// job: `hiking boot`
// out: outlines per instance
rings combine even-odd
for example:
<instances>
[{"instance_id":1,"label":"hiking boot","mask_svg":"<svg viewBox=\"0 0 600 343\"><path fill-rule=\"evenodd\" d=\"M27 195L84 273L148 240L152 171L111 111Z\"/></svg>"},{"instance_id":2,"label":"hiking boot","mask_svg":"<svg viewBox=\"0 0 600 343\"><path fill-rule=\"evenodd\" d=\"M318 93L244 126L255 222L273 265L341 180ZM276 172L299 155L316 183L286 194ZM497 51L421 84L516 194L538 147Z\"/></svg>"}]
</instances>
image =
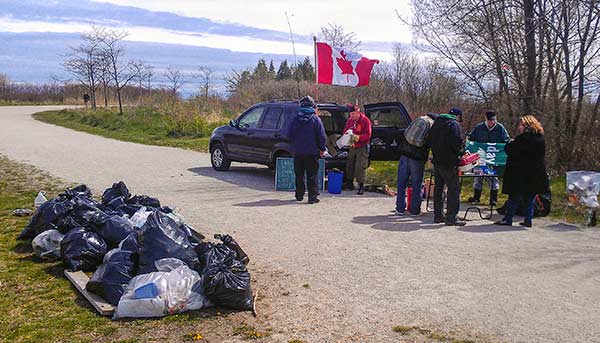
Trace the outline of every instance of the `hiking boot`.
<instances>
[{"instance_id":1,"label":"hiking boot","mask_svg":"<svg viewBox=\"0 0 600 343\"><path fill-rule=\"evenodd\" d=\"M532 226L532 223L530 222L524 222L526 221L518 223L522 226L529 228L533 227Z\"/></svg>"},{"instance_id":2,"label":"hiking boot","mask_svg":"<svg viewBox=\"0 0 600 343\"><path fill-rule=\"evenodd\" d=\"M363 183L359 183L358 192L357 190L357 195L363 195L364 193L364 185Z\"/></svg>"},{"instance_id":3,"label":"hiking boot","mask_svg":"<svg viewBox=\"0 0 600 343\"><path fill-rule=\"evenodd\" d=\"M315 204L320 202L321 201L317 198L313 198L315 199L309 199L308 204Z\"/></svg>"},{"instance_id":4,"label":"hiking boot","mask_svg":"<svg viewBox=\"0 0 600 343\"><path fill-rule=\"evenodd\" d=\"M479 203L480 201L482 190L478 189L474 189L474 195L468 199L468 202L473 203Z\"/></svg>"},{"instance_id":5,"label":"hiking boot","mask_svg":"<svg viewBox=\"0 0 600 343\"><path fill-rule=\"evenodd\" d=\"M434 219L434 223L441 223L445 222L445 218L441 217L435 217Z\"/></svg>"},{"instance_id":6,"label":"hiking boot","mask_svg":"<svg viewBox=\"0 0 600 343\"><path fill-rule=\"evenodd\" d=\"M404 216L405 214L405 212L403 211L401 212L397 210L393 211L395 212L395 215L400 216Z\"/></svg>"},{"instance_id":7,"label":"hiking boot","mask_svg":"<svg viewBox=\"0 0 600 343\"><path fill-rule=\"evenodd\" d=\"M503 218L502 220L494 222L495 225L506 226L512 226L512 222L508 222L507 220Z\"/></svg>"}]
</instances>

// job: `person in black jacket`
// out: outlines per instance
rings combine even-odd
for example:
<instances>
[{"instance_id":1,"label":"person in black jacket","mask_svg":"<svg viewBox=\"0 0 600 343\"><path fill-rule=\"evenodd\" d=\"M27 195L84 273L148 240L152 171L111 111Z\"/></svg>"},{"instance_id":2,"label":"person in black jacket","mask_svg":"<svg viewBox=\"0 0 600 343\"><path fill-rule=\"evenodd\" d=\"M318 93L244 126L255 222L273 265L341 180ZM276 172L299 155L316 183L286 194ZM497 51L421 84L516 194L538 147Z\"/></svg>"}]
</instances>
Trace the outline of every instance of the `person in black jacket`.
<instances>
[{"instance_id":1,"label":"person in black jacket","mask_svg":"<svg viewBox=\"0 0 600 343\"><path fill-rule=\"evenodd\" d=\"M535 195L549 192L549 182L544 160L545 154L545 145L544 132L543 128L539 122L534 116L527 115L520 118L518 127L519 135L505 146L505 150L507 154L507 161L504 176L502 193L510 195L506 205L506 212L503 219L494 224L511 226L513 218L519 203L522 199L526 207L524 211L524 221L520 223L523 227L532 227L533 209L533 203Z\"/></svg>"},{"instance_id":2,"label":"person in black jacket","mask_svg":"<svg viewBox=\"0 0 600 343\"><path fill-rule=\"evenodd\" d=\"M447 225L464 226L465 222L457 218L460 205L460 190L458 172L458 166L460 157L464 154L464 142L462 136L461 127L458 121L462 119L462 111L457 108L452 108L448 114L441 114L435 120L431 128L428 139L428 145L431 149L433 154L433 159L435 179L434 196L434 222L439 223L443 222ZM442 197L445 185L447 188L447 206L446 215L443 214L443 201Z\"/></svg>"},{"instance_id":3,"label":"person in black jacket","mask_svg":"<svg viewBox=\"0 0 600 343\"><path fill-rule=\"evenodd\" d=\"M429 155L429 148L426 143L420 147L414 146L403 139L399 145L399 149L401 156L398 163L397 182L397 192L395 213L400 216L404 215L406 208L406 190L409 179L413 191L410 206L410 215L417 216L421 214L421 188L423 180L425 165ZM438 114L427 114L427 116L434 120L437 118Z\"/></svg>"},{"instance_id":4,"label":"person in black jacket","mask_svg":"<svg viewBox=\"0 0 600 343\"><path fill-rule=\"evenodd\" d=\"M315 112L316 104L312 97L306 96L300 100L300 106L298 114L294 118L291 124L289 134L294 152L294 167L296 183L295 199L302 202L306 188L308 188L308 204L319 203L318 181L317 176L319 167L318 160L323 154L326 149L326 135L324 127L320 119ZM304 176L306 172L307 185L305 187Z\"/></svg>"}]
</instances>

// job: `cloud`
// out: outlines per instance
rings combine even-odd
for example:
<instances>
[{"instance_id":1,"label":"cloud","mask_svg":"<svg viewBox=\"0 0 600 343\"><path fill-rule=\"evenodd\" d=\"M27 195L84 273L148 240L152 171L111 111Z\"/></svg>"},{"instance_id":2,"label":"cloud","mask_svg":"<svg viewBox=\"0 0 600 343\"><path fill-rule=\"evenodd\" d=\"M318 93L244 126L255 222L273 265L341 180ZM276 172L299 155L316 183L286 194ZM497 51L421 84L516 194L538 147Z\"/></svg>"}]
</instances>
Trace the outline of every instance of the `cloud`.
<instances>
[{"instance_id":1,"label":"cloud","mask_svg":"<svg viewBox=\"0 0 600 343\"><path fill-rule=\"evenodd\" d=\"M273 54L290 54L292 50L291 42L275 41L242 36L230 36L214 34L183 31L169 30L150 27L136 26L123 26L119 28L128 32L127 41L148 42L185 45L221 49L227 49L232 51L243 52ZM65 22L57 23L38 21L28 21L13 19L9 17L0 17L0 31L17 33L38 32L71 33L90 31L90 24L79 22ZM313 56L313 48L312 41L296 42L295 48L298 55ZM391 59L391 53L387 51L363 51L362 53L366 56L383 60Z\"/></svg>"}]
</instances>

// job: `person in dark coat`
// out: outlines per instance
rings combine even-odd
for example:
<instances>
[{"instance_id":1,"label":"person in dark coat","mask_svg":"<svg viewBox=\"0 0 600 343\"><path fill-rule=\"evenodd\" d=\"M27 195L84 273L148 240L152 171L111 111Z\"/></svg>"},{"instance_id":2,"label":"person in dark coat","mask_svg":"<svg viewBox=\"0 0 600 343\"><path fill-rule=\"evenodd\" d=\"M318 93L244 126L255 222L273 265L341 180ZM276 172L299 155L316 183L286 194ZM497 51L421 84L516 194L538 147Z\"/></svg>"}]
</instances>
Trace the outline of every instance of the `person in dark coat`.
<instances>
[{"instance_id":1,"label":"person in dark coat","mask_svg":"<svg viewBox=\"0 0 600 343\"><path fill-rule=\"evenodd\" d=\"M528 115L519 118L519 135L504 147L507 154L507 161L504 176L502 192L509 195L506 207L506 212L503 219L494 224L511 226L513 218L521 199L525 205L524 221L519 224L526 227L532 227L534 195L549 192L549 182L544 160L545 156L545 146L544 131L540 123L534 116Z\"/></svg>"},{"instance_id":2,"label":"person in dark coat","mask_svg":"<svg viewBox=\"0 0 600 343\"><path fill-rule=\"evenodd\" d=\"M302 201L305 193L305 189L308 188L308 204L319 203L318 181L317 177L319 166L318 161L320 156L322 156L326 149L326 135L324 127L320 119L315 112L316 104L312 97L306 96L300 100L300 106L298 114L295 116L290 127L289 135L294 152L294 167L296 183L295 197L297 201ZM306 175L307 185L305 185L304 178L305 173Z\"/></svg>"},{"instance_id":3,"label":"person in dark coat","mask_svg":"<svg viewBox=\"0 0 600 343\"><path fill-rule=\"evenodd\" d=\"M456 218L460 207L460 189L458 171L458 166L460 158L464 153L464 142L462 138L461 126L458 121L462 118L462 111L457 108L452 108L449 113L439 115L435 120L430 130L427 142L433 153L433 159L435 179L434 198L434 222L437 223L445 222L445 225L464 226L466 222ZM443 195L444 187L447 187L447 206L446 215L443 214Z\"/></svg>"}]
</instances>

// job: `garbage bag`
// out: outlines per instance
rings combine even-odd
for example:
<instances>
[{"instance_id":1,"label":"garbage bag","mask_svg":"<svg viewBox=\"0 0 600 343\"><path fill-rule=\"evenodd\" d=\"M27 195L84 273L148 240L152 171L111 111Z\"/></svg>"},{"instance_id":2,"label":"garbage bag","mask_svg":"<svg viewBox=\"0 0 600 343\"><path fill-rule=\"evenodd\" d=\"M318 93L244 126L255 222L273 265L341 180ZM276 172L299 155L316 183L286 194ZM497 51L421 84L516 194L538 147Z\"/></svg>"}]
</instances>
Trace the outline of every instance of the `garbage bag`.
<instances>
[{"instance_id":1,"label":"garbage bag","mask_svg":"<svg viewBox=\"0 0 600 343\"><path fill-rule=\"evenodd\" d=\"M74 271L82 270L83 271L94 271L98 265L102 264L102 260L107 251L107 246L103 239L97 234L82 227L71 230L66 234L61 242L61 258L63 262L69 270Z\"/></svg>"},{"instance_id":2,"label":"garbage bag","mask_svg":"<svg viewBox=\"0 0 600 343\"><path fill-rule=\"evenodd\" d=\"M32 243L32 247L35 253L35 255L43 259L52 260L57 260L61 258L60 251L60 245L64 235L56 230L52 229L43 232L38 235L33 239Z\"/></svg>"},{"instance_id":3,"label":"garbage bag","mask_svg":"<svg viewBox=\"0 0 600 343\"><path fill-rule=\"evenodd\" d=\"M106 205L115 198L120 197L124 197L127 201L131 196L131 194L125 183L122 181L113 184L110 188L105 190L102 196L102 204Z\"/></svg>"},{"instance_id":4,"label":"garbage bag","mask_svg":"<svg viewBox=\"0 0 600 343\"><path fill-rule=\"evenodd\" d=\"M116 215L105 216L100 222L95 223L93 230L95 232L102 237L107 244L109 248L116 248L121 242L123 240L135 230L132 223L129 219Z\"/></svg>"},{"instance_id":5,"label":"garbage bag","mask_svg":"<svg viewBox=\"0 0 600 343\"><path fill-rule=\"evenodd\" d=\"M126 289L129 282L135 274L137 262L137 240L135 234L131 234L125 239L121 243L118 248L110 250L104 257L102 265L96 270L87 284L86 289L101 296L111 304L116 306Z\"/></svg>"},{"instance_id":6,"label":"garbage bag","mask_svg":"<svg viewBox=\"0 0 600 343\"><path fill-rule=\"evenodd\" d=\"M75 196L70 199L71 209L63 216L58 219L56 224L61 232L65 233L72 229L79 227L87 227L91 224L88 219L88 218L101 211L98 207L99 204L92 199L82 196Z\"/></svg>"},{"instance_id":7,"label":"garbage bag","mask_svg":"<svg viewBox=\"0 0 600 343\"><path fill-rule=\"evenodd\" d=\"M183 261L171 258L167 258L156 261L155 268L160 271L139 275L131 279L116 308L113 319L130 318L160 317L165 315L179 313L191 310L195 310L211 305L202 292L200 275L195 271L191 270Z\"/></svg>"},{"instance_id":8,"label":"garbage bag","mask_svg":"<svg viewBox=\"0 0 600 343\"><path fill-rule=\"evenodd\" d=\"M46 201L37 209L27 225L23 230L18 237L19 240L23 240L32 239L40 233L47 230L53 229L58 230L59 228L59 221L71 210L73 205L71 201L65 197L60 196L50 200Z\"/></svg>"},{"instance_id":9,"label":"garbage bag","mask_svg":"<svg viewBox=\"0 0 600 343\"><path fill-rule=\"evenodd\" d=\"M224 245L225 245L236 253L236 259L246 265L249 263L249 258L248 256L234 239L230 235L224 234L216 234L215 233L214 238L222 241Z\"/></svg>"},{"instance_id":10,"label":"garbage bag","mask_svg":"<svg viewBox=\"0 0 600 343\"><path fill-rule=\"evenodd\" d=\"M224 244L217 244L209 247L204 257L206 265L203 271L203 286L206 297L217 306L227 307L232 309L251 310L253 306L253 296L250 284L250 275L243 263L236 259L236 252L232 250Z\"/></svg>"},{"instance_id":11,"label":"garbage bag","mask_svg":"<svg viewBox=\"0 0 600 343\"><path fill-rule=\"evenodd\" d=\"M133 204L150 207L156 208L160 208L161 206L160 201L156 198L145 195L136 195L127 201L128 204Z\"/></svg>"},{"instance_id":12,"label":"garbage bag","mask_svg":"<svg viewBox=\"0 0 600 343\"><path fill-rule=\"evenodd\" d=\"M205 237L205 236L198 232L192 227L184 223L183 222L180 226L180 227L185 233L188 238L188 239L193 246L200 244Z\"/></svg>"},{"instance_id":13,"label":"garbage bag","mask_svg":"<svg viewBox=\"0 0 600 343\"><path fill-rule=\"evenodd\" d=\"M190 242L186 234L176 222L165 214L159 211L153 211L148 217L146 222L139 231L139 243L140 273L147 273L156 271L154 262L161 259L170 257L179 259L186 263L192 269L197 270L199 266L199 260L194 248Z\"/></svg>"},{"instance_id":14,"label":"garbage bag","mask_svg":"<svg viewBox=\"0 0 600 343\"><path fill-rule=\"evenodd\" d=\"M90 189L84 184L71 188L67 188L64 193L67 197L77 197L75 196L81 197L92 198L92 193Z\"/></svg>"}]
</instances>

